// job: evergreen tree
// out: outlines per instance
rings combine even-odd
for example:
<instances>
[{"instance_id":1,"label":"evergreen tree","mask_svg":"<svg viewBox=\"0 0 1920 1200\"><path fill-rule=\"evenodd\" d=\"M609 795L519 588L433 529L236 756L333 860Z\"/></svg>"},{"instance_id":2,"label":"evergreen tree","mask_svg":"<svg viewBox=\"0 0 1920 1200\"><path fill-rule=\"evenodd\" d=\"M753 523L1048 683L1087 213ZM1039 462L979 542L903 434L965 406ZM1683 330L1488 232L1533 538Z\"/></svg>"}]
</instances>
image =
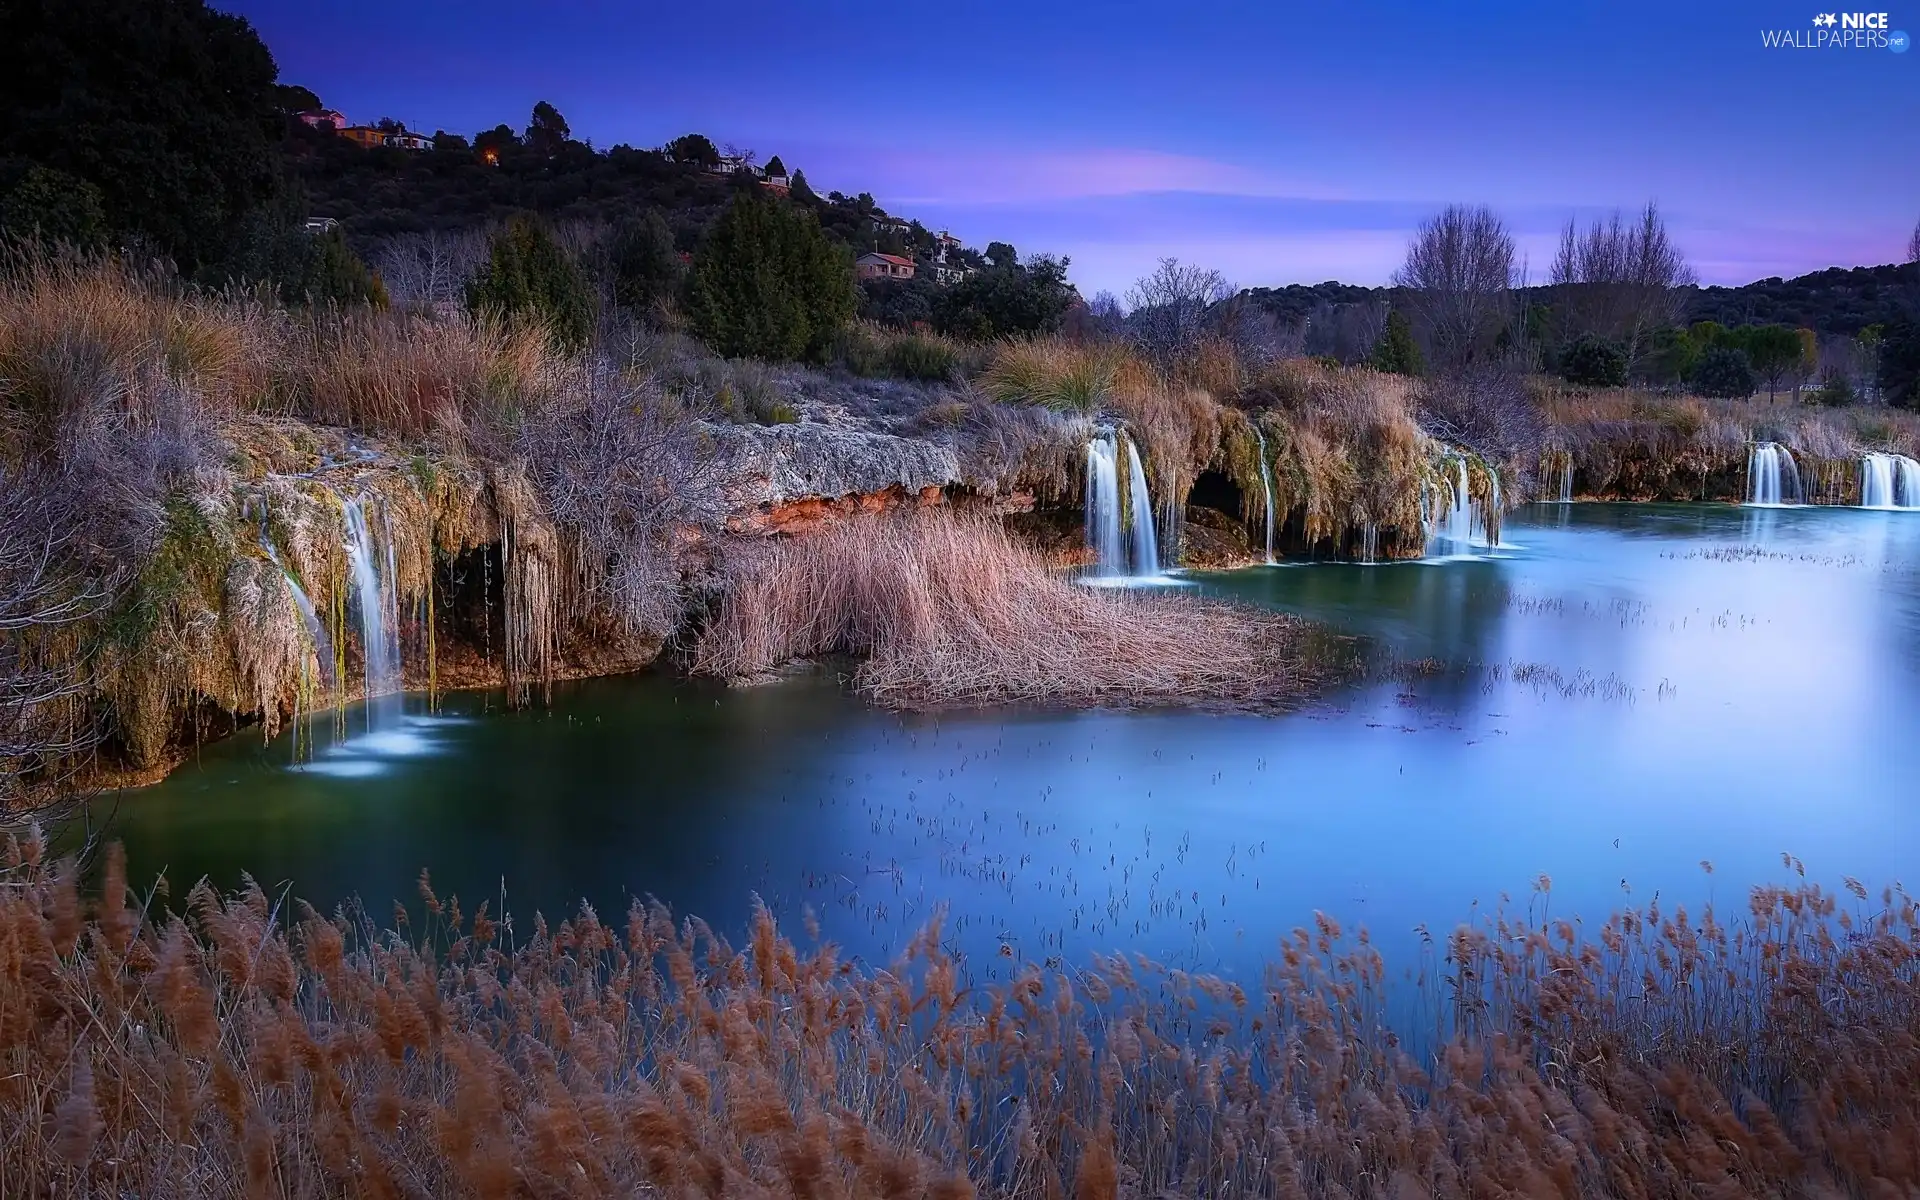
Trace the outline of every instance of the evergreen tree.
<instances>
[{"instance_id":1,"label":"evergreen tree","mask_svg":"<svg viewBox=\"0 0 1920 1200\"><path fill-rule=\"evenodd\" d=\"M524 215L516 218L493 237L487 262L466 287L467 306L473 313L542 323L556 345L564 349L579 349L591 340L595 319L593 293L585 274L543 224Z\"/></svg>"},{"instance_id":2,"label":"evergreen tree","mask_svg":"<svg viewBox=\"0 0 1920 1200\"><path fill-rule=\"evenodd\" d=\"M776 360L823 357L834 337L851 318L858 298L846 253L825 236L811 213L753 190L737 193L696 256L686 293L687 312L697 334L716 352L728 357L757 357Z\"/></svg>"},{"instance_id":3,"label":"evergreen tree","mask_svg":"<svg viewBox=\"0 0 1920 1200\"><path fill-rule=\"evenodd\" d=\"M343 234L337 228L310 238L304 282L304 298L308 304L341 306L363 304L378 308L388 307L389 299L383 282L350 248Z\"/></svg>"},{"instance_id":4,"label":"evergreen tree","mask_svg":"<svg viewBox=\"0 0 1920 1200\"><path fill-rule=\"evenodd\" d=\"M788 173L784 164L778 155L774 155L765 165L764 172L768 177L786 176Z\"/></svg>"},{"instance_id":5,"label":"evergreen tree","mask_svg":"<svg viewBox=\"0 0 1920 1200\"><path fill-rule=\"evenodd\" d=\"M97 248L107 241L107 222L100 190L85 180L56 169L28 164L22 169L0 171L0 236L47 245L66 244L82 248Z\"/></svg>"},{"instance_id":6,"label":"evergreen tree","mask_svg":"<svg viewBox=\"0 0 1920 1200\"><path fill-rule=\"evenodd\" d=\"M1026 265L1017 265L1010 246L997 242L1004 250L999 263L939 291L932 310L935 329L954 336L976 340L1058 331L1078 295L1066 279L1067 259L1035 254Z\"/></svg>"},{"instance_id":7,"label":"evergreen tree","mask_svg":"<svg viewBox=\"0 0 1920 1200\"><path fill-rule=\"evenodd\" d=\"M551 157L565 147L570 137L570 125L551 103L544 101L537 102L532 111L531 121L526 131L525 142L531 150L546 157Z\"/></svg>"},{"instance_id":8,"label":"evergreen tree","mask_svg":"<svg viewBox=\"0 0 1920 1200\"><path fill-rule=\"evenodd\" d=\"M1910 409L1920 409L1920 322L1910 316L1903 316L1889 322L1880 332L1877 379L1885 401L1890 404Z\"/></svg>"},{"instance_id":9,"label":"evergreen tree","mask_svg":"<svg viewBox=\"0 0 1920 1200\"><path fill-rule=\"evenodd\" d=\"M640 217L627 219L614 230L608 250L608 270L614 302L622 307L644 308L673 294L680 282L682 267L670 229L658 211L650 211Z\"/></svg>"},{"instance_id":10,"label":"evergreen tree","mask_svg":"<svg viewBox=\"0 0 1920 1200\"><path fill-rule=\"evenodd\" d=\"M1578 338L1561 353L1559 361L1560 374L1572 383L1588 386L1618 386L1626 383L1628 376L1628 359L1626 353L1615 343L1593 334L1585 334Z\"/></svg>"},{"instance_id":11,"label":"evergreen tree","mask_svg":"<svg viewBox=\"0 0 1920 1200\"><path fill-rule=\"evenodd\" d=\"M1693 387L1700 395L1716 398L1745 399L1755 392L1755 378L1751 365L1745 352L1728 346L1715 346L1704 351L1694 368L1691 381Z\"/></svg>"},{"instance_id":12,"label":"evergreen tree","mask_svg":"<svg viewBox=\"0 0 1920 1200\"><path fill-rule=\"evenodd\" d=\"M1377 371L1416 377L1424 372L1424 365L1420 349L1414 337L1410 323L1404 314L1396 310L1389 313L1384 330L1372 353L1369 364Z\"/></svg>"},{"instance_id":13,"label":"evergreen tree","mask_svg":"<svg viewBox=\"0 0 1920 1200\"><path fill-rule=\"evenodd\" d=\"M8 0L0 5L0 157L26 160L85 181L98 190L110 236L142 235L188 271L221 257L240 218L273 196L278 180L273 142L285 127L273 58L246 20L209 9L202 0Z\"/></svg>"}]
</instances>

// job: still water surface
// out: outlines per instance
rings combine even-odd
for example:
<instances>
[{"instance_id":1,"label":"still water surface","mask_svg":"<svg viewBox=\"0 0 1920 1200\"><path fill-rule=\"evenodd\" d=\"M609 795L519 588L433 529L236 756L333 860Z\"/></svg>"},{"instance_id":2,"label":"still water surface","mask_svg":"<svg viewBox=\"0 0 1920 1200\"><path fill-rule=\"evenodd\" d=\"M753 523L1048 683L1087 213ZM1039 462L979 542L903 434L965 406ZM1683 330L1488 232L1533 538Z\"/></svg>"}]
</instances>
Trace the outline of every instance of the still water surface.
<instances>
[{"instance_id":1,"label":"still water surface","mask_svg":"<svg viewBox=\"0 0 1920 1200\"><path fill-rule=\"evenodd\" d=\"M756 893L795 928L805 905L849 952L884 960L943 903L949 940L982 979L1004 974L1008 961L1129 948L1184 965L1244 975L1317 909L1368 928L1392 956L1412 957L1420 924L1442 932L1510 893L1518 906L1594 920L1630 896L1741 909L1749 885L1792 879L1783 850L1828 885L1849 874L1877 887L1913 874L1920 845L1920 515L1825 509L1758 511L1725 506L1539 506L1512 514L1500 553L1466 562L1261 568L1196 578L1203 589L1321 619L1420 669L1383 672L1290 716L990 711L917 717L872 710L818 674L742 691L655 675L566 686L549 709L509 713L492 694L458 694L381 747L320 754L308 769L290 770L291 743L231 739L155 788L106 798L135 875L234 884L243 870L326 907L357 897L382 918L429 866L439 892L553 918L588 900L609 918L643 895L737 932ZM1553 879L1550 899L1530 893L1539 875Z\"/></svg>"}]
</instances>

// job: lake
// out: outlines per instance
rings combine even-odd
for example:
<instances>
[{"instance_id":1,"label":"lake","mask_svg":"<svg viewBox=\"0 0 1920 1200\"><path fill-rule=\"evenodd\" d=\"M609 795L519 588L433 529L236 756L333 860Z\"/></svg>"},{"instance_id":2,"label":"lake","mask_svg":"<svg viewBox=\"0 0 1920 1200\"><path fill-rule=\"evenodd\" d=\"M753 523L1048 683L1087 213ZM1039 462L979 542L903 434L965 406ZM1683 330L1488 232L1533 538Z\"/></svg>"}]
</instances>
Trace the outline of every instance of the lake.
<instances>
[{"instance_id":1,"label":"lake","mask_svg":"<svg viewBox=\"0 0 1920 1200\"><path fill-rule=\"evenodd\" d=\"M202 874L230 887L244 871L326 908L358 896L384 922L395 899L418 908L417 875L428 866L439 893L552 920L588 900L607 918L647 895L736 935L758 894L796 935L806 907L849 952L883 961L941 905L948 938L977 979L1003 978L1011 962L1125 949L1241 977L1317 910L1368 928L1393 960L1411 961L1422 924L1439 934L1510 895L1516 907L1597 920L1623 900L1718 904L1737 917L1753 883L1793 881L1783 851L1824 884L1897 882L1920 861L1920 514L1717 506L1539 505L1511 513L1502 549L1478 558L1371 566L1315 563L1189 577L1199 589L1305 615L1369 640L1379 667L1300 712L1278 716L999 710L909 716L870 709L823 670L744 690L653 674L558 687L551 707L508 712L497 693L454 694L380 745L335 747L332 716L314 723L319 753L295 770L292 741L243 736L213 746L159 786L100 799L137 881L165 869L177 894Z\"/></svg>"}]
</instances>

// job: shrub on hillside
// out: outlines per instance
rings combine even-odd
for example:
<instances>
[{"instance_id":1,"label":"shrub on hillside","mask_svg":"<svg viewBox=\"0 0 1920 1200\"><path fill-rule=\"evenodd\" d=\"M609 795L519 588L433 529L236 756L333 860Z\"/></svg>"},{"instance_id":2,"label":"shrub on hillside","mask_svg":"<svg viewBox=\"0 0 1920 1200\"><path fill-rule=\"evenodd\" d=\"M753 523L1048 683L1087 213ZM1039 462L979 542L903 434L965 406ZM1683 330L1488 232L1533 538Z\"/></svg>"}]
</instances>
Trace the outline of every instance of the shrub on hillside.
<instances>
[{"instance_id":1,"label":"shrub on hillside","mask_svg":"<svg viewBox=\"0 0 1920 1200\"><path fill-rule=\"evenodd\" d=\"M1715 398L1741 399L1751 396L1756 388L1756 380L1750 363L1744 351L1726 347L1716 347L1707 350L1702 354L1694 368L1691 381L1694 389L1704 396Z\"/></svg>"},{"instance_id":2,"label":"shrub on hillside","mask_svg":"<svg viewBox=\"0 0 1920 1200\"><path fill-rule=\"evenodd\" d=\"M466 287L467 308L475 314L511 320L530 320L543 326L556 346L565 349L581 349L591 340L595 322L595 307L592 289L585 274L544 224L529 216L517 217L492 237L488 259Z\"/></svg>"},{"instance_id":3,"label":"shrub on hillside","mask_svg":"<svg viewBox=\"0 0 1920 1200\"><path fill-rule=\"evenodd\" d=\"M824 358L838 333L853 316L858 296L846 252L826 237L812 213L780 200L767 199L755 189L738 192L697 253L686 291L687 314L697 335L721 356L783 360Z\"/></svg>"},{"instance_id":4,"label":"shrub on hillside","mask_svg":"<svg viewBox=\"0 0 1920 1200\"><path fill-rule=\"evenodd\" d=\"M1628 357L1621 348L1609 340L1590 334L1581 336L1563 350L1559 359L1559 373L1571 383L1588 386L1619 386L1628 382Z\"/></svg>"},{"instance_id":5,"label":"shrub on hillside","mask_svg":"<svg viewBox=\"0 0 1920 1200\"><path fill-rule=\"evenodd\" d=\"M1424 362L1409 321L1403 313L1394 310L1388 315L1382 335L1372 353L1370 364L1374 369L1386 373L1418 377L1424 370Z\"/></svg>"},{"instance_id":6,"label":"shrub on hillside","mask_svg":"<svg viewBox=\"0 0 1920 1200\"><path fill-rule=\"evenodd\" d=\"M643 216L626 220L615 228L607 246L607 265L614 302L622 307L644 309L673 296L681 285L683 270L671 231L658 211L650 211Z\"/></svg>"}]
</instances>

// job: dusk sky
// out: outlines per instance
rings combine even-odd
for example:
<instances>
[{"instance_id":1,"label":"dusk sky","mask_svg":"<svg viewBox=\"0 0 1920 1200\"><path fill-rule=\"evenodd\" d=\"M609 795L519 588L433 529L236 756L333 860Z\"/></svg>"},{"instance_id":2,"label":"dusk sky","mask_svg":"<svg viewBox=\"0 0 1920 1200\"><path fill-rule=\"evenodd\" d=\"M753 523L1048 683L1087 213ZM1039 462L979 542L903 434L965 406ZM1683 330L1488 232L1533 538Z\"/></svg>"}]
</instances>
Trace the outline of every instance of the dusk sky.
<instances>
[{"instance_id":1,"label":"dusk sky","mask_svg":"<svg viewBox=\"0 0 1920 1200\"><path fill-rule=\"evenodd\" d=\"M1509 220L1540 279L1564 219L1657 200L1704 283L1728 283L1900 259L1920 211L1920 54L1883 48L1764 49L1762 28L1812 33L1812 0L1596 5L1527 3L951 4L622 3L617 0L214 0L251 18L275 53L283 81L307 85L356 122L390 115L426 132L525 125L533 102L548 99L595 145L653 146L692 130L804 170L815 190L869 191L883 207L983 246L992 239L1072 258L1071 277L1086 294L1123 289L1164 254L1217 267L1238 285L1387 281L1417 220L1448 201L1489 202ZM1887 14L1888 29L1920 32L1919 5Z\"/></svg>"}]
</instances>

